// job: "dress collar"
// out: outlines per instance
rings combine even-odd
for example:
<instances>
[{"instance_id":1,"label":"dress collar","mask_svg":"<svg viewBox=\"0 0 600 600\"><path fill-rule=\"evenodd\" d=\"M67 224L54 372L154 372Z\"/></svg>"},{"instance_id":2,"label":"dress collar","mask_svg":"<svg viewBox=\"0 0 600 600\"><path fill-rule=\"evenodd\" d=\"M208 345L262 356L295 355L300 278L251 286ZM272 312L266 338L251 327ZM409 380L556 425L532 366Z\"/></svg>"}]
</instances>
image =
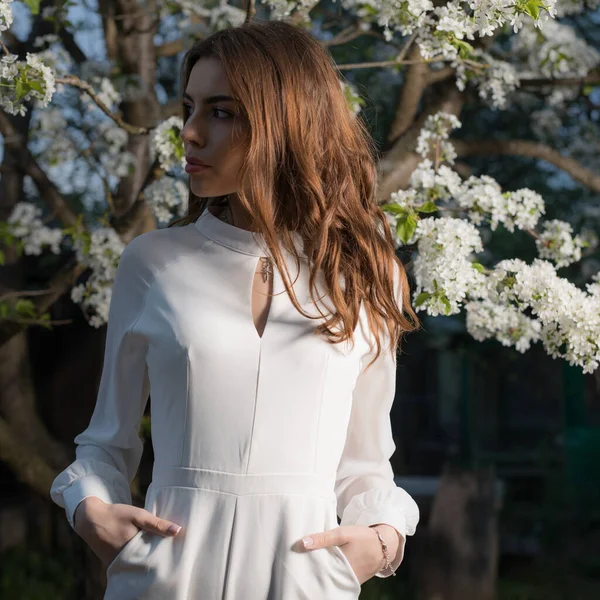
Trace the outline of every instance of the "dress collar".
<instances>
[{"instance_id":1,"label":"dress collar","mask_svg":"<svg viewBox=\"0 0 600 600\"><path fill-rule=\"evenodd\" d=\"M206 207L201 215L195 222L195 227L204 235L217 243L239 252L259 257L270 257L271 255L263 235L258 232L253 232L230 224L223 221L216 216ZM299 234L293 233L292 235L301 256L306 256L302 250L302 242Z\"/></svg>"}]
</instances>

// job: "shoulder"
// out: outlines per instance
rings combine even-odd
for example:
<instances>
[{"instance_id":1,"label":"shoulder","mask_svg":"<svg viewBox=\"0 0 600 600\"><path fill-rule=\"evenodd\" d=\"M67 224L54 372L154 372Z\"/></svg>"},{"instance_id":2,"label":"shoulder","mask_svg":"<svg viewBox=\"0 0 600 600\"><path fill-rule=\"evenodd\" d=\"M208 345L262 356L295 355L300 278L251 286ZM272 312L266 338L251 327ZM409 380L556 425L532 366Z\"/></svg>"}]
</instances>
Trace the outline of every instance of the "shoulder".
<instances>
[{"instance_id":1,"label":"shoulder","mask_svg":"<svg viewBox=\"0 0 600 600\"><path fill-rule=\"evenodd\" d=\"M196 252L200 249L199 242L200 236L196 235L192 224L187 226L156 229L138 235L126 245L121 255L119 263L119 270L131 276L144 279L149 283L164 270L172 264L176 263L178 259L188 254Z\"/></svg>"},{"instance_id":2,"label":"shoulder","mask_svg":"<svg viewBox=\"0 0 600 600\"><path fill-rule=\"evenodd\" d=\"M137 236L126 245L121 254L115 274L111 294L111 312L108 322L133 324L141 315L150 289L159 275L171 265L176 264L181 256L198 251L198 236L187 226L153 230Z\"/></svg>"}]
</instances>

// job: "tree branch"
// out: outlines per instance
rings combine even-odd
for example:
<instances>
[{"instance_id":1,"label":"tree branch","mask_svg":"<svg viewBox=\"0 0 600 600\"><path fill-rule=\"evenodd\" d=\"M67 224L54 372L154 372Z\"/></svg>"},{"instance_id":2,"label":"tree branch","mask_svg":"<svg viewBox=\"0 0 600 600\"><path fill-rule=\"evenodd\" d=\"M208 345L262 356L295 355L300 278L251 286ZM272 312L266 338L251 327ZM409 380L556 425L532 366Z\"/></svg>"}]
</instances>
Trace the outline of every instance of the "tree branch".
<instances>
[{"instance_id":1,"label":"tree branch","mask_svg":"<svg viewBox=\"0 0 600 600\"><path fill-rule=\"evenodd\" d=\"M100 100L89 83L81 80L76 75L67 75L61 78L56 78L56 83L60 83L78 88L86 92L103 112L117 124L131 135L146 135L150 130L149 128L141 127L137 127L124 122L122 118L116 114L111 112L107 106Z\"/></svg>"},{"instance_id":2,"label":"tree branch","mask_svg":"<svg viewBox=\"0 0 600 600\"><path fill-rule=\"evenodd\" d=\"M57 474L55 470L49 466L41 456L23 443L22 439L13 434L10 427L4 419L0 417L0 457L15 474L18 480L46 499L49 499L49 490Z\"/></svg>"},{"instance_id":3,"label":"tree branch","mask_svg":"<svg viewBox=\"0 0 600 600\"><path fill-rule=\"evenodd\" d=\"M256 13L254 0L247 0L247 10L246 14L245 23L250 23L254 17Z\"/></svg>"},{"instance_id":4,"label":"tree branch","mask_svg":"<svg viewBox=\"0 0 600 600\"><path fill-rule=\"evenodd\" d=\"M3 137L7 150L20 158L19 163L23 172L31 177L35 183L42 198L64 225L74 225L77 220L76 215L57 188L38 164L27 147L27 141L15 128L4 111L0 111L0 133Z\"/></svg>"},{"instance_id":5,"label":"tree branch","mask_svg":"<svg viewBox=\"0 0 600 600\"><path fill-rule=\"evenodd\" d=\"M455 75L455 68L453 67L447 66L437 70L430 70L428 76L428 86L438 82L446 80Z\"/></svg>"},{"instance_id":6,"label":"tree branch","mask_svg":"<svg viewBox=\"0 0 600 600\"><path fill-rule=\"evenodd\" d=\"M524 140L475 140L471 141L459 140L451 140L454 146L458 156L489 155L506 155L525 156L544 160L566 172L577 181L595 191L600 192L600 175L584 167L577 161L571 158L563 156L551 147L541 143Z\"/></svg>"},{"instance_id":7,"label":"tree branch","mask_svg":"<svg viewBox=\"0 0 600 600\"><path fill-rule=\"evenodd\" d=\"M406 65L427 64L433 62L439 61L439 59L422 59L417 61L409 60L400 60L380 61L360 63L354 63L337 65L337 68L341 70L346 70L368 68L374 68L401 65Z\"/></svg>"},{"instance_id":8,"label":"tree branch","mask_svg":"<svg viewBox=\"0 0 600 600\"><path fill-rule=\"evenodd\" d=\"M62 267L58 271L50 280L46 290L34 302L34 308L37 314L44 314L56 301L56 300L70 289L76 281L79 276L85 271L86 267L80 263L73 257ZM12 337L26 328L26 324L13 321L4 320L0 322L0 347L7 343Z\"/></svg>"},{"instance_id":9,"label":"tree branch","mask_svg":"<svg viewBox=\"0 0 600 600\"><path fill-rule=\"evenodd\" d=\"M568 85L566 86L575 85L600 85L600 68L592 71L583 77L565 78L538 78L520 79L520 86L557 86Z\"/></svg>"},{"instance_id":10,"label":"tree branch","mask_svg":"<svg viewBox=\"0 0 600 600\"><path fill-rule=\"evenodd\" d=\"M427 117L441 111L459 116L464 105L466 96L465 92L459 91L453 81L442 82L440 92L428 99L422 111L405 133L392 143L391 147L385 153L378 163L378 188L377 195L378 201L387 202L391 193L400 189L406 189L413 171L423 159L415 150L416 142Z\"/></svg>"},{"instance_id":11,"label":"tree branch","mask_svg":"<svg viewBox=\"0 0 600 600\"><path fill-rule=\"evenodd\" d=\"M409 55L413 64L414 65L407 70L406 75L401 91L400 99L397 106L394 120L391 125L388 134L387 141L390 142L398 138L409 129L415 117L424 91L429 83L429 69L427 64L421 62L421 54L418 45L414 45L410 50Z\"/></svg>"},{"instance_id":12,"label":"tree branch","mask_svg":"<svg viewBox=\"0 0 600 600\"><path fill-rule=\"evenodd\" d=\"M111 218L111 225L120 236L124 243L131 241L135 223L146 218L144 214L150 212L144 196L144 189L149 185L164 175L164 171L160 168L160 164L158 158L156 158L148 171L135 200L125 214L116 215Z\"/></svg>"}]
</instances>

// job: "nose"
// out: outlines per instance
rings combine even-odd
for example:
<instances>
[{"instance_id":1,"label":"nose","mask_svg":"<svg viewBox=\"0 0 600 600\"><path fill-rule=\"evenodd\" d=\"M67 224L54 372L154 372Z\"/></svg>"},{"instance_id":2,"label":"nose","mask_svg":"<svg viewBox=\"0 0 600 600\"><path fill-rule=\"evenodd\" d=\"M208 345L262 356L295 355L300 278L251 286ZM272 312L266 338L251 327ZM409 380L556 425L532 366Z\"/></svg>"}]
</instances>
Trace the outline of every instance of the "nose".
<instances>
[{"instance_id":1,"label":"nose","mask_svg":"<svg viewBox=\"0 0 600 600\"><path fill-rule=\"evenodd\" d=\"M183 141L189 143L193 143L197 145L204 145L205 141L205 137L199 125L199 121L194 121L191 115L184 124L180 134Z\"/></svg>"}]
</instances>

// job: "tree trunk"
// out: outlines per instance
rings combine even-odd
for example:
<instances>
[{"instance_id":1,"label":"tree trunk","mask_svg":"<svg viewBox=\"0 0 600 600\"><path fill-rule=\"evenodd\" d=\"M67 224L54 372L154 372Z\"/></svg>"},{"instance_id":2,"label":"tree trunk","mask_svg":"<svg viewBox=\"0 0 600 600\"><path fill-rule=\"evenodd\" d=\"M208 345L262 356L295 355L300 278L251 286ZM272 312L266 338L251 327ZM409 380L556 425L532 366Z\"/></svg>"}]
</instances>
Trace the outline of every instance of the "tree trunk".
<instances>
[{"instance_id":1,"label":"tree trunk","mask_svg":"<svg viewBox=\"0 0 600 600\"><path fill-rule=\"evenodd\" d=\"M439 489L433 504L430 520L421 543L420 557L418 564L419 600L493 600L495 596L498 552L497 511L494 489L494 475L492 470L473 471L447 467L442 476Z\"/></svg>"}]
</instances>

